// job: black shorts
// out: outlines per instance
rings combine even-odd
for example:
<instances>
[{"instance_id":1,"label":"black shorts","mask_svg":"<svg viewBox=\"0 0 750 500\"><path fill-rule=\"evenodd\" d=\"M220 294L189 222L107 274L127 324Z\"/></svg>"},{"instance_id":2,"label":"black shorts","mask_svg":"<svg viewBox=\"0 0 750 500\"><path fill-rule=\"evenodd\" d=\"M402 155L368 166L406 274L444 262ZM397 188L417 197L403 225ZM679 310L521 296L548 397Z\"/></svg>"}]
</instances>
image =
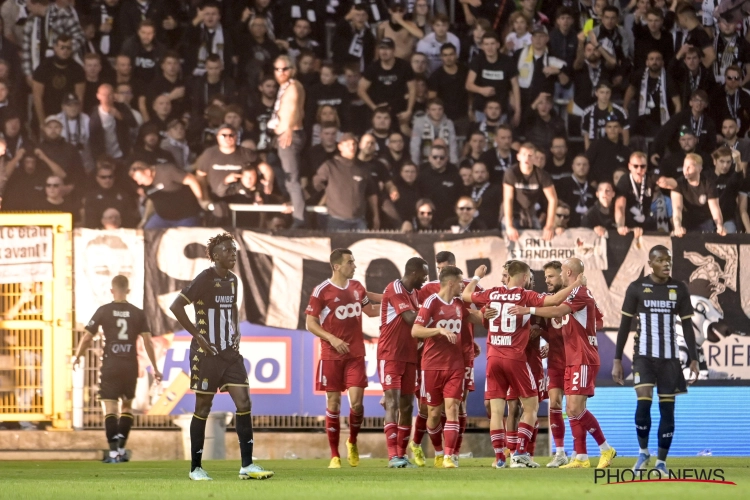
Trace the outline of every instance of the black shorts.
<instances>
[{"instance_id":1,"label":"black shorts","mask_svg":"<svg viewBox=\"0 0 750 500\"><path fill-rule=\"evenodd\" d=\"M213 356L209 356L204 353L199 353L197 348L191 348L190 352L191 368L191 382L190 387L194 392L202 394L215 394L217 390L225 393L228 386L236 386L249 387L249 382L242 355L232 349L224 350Z\"/></svg>"},{"instance_id":2,"label":"black shorts","mask_svg":"<svg viewBox=\"0 0 750 500\"><path fill-rule=\"evenodd\" d=\"M120 399L131 400L134 398L138 375L138 368L137 359L130 362L119 362L108 364L102 367L100 374L99 393L99 397L100 401L116 401Z\"/></svg>"},{"instance_id":3,"label":"black shorts","mask_svg":"<svg viewBox=\"0 0 750 500\"><path fill-rule=\"evenodd\" d=\"M668 396L687 393L687 383L685 379L679 359L665 359L643 356L636 356L633 361L633 371L634 385L636 388L640 387L657 386L657 390L660 397Z\"/></svg>"}]
</instances>

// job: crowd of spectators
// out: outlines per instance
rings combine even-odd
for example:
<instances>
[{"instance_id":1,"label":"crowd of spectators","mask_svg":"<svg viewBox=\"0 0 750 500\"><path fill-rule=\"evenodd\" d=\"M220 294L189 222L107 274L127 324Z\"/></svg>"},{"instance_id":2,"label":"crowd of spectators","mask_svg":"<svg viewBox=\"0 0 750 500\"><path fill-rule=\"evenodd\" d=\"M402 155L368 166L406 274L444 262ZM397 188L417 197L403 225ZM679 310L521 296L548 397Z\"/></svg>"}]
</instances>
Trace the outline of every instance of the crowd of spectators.
<instances>
[{"instance_id":1,"label":"crowd of spectators","mask_svg":"<svg viewBox=\"0 0 750 500\"><path fill-rule=\"evenodd\" d=\"M3 211L70 211L77 226L109 229L123 227L162 228L236 223L243 227L275 229L292 226L332 230L467 231L501 229L513 241L522 229L540 229L547 240L569 228L589 227L598 233L660 231L680 236L692 231L749 232L747 164L750 160L750 18L737 25L713 16L717 0L327 0L5 0L0 8L0 206ZM234 204L282 206L278 212L231 211ZM305 206L325 206L328 214L305 212Z\"/></svg>"}]
</instances>

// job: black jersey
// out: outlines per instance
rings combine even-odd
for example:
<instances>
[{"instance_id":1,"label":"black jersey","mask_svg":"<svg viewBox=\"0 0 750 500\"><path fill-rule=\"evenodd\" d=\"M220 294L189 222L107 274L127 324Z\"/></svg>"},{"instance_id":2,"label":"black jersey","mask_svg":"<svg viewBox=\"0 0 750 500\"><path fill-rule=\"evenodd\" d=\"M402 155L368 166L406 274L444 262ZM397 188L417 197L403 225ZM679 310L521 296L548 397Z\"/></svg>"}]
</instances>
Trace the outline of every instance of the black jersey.
<instances>
[{"instance_id":1,"label":"black jersey","mask_svg":"<svg viewBox=\"0 0 750 500\"><path fill-rule=\"evenodd\" d=\"M238 326L234 310L237 303L238 277L230 271L225 278L220 277L213 266L202 272L186 287L181 291L181 295L194 305L195 311L195 325L199 332L218 352L233 348L232 341ZM193 339L193 348L198 349L197 341Z\"/></svg>"},{"instance_id":2,"label":"black jersey","mask_svg":"<svg viewBox=\"0 0 750 500\"><path fill-rule=\"evenodd\" d=\"M125 301L115 301L99 307L85 328L89 332L94 335L98 334L100 326L104 334L104 354L102 360L102 368L106 367L110 363L118 362L122 360L129 362L136 362L136 344L138 335L150 331L143 310Z\"/></svg>"},{"instance_id":3,"label":"black jersey","mask_svg":"<svg viewBox=\"0 0 750 500\"><path fill-rule=\"evenodd\" d=\"M634 345L634 356L644 356L668 359L679 358L679 351L676 337L675 324L678 316L683 320L690 320L694 312L692 306L688 289L684 283L670 278L665 284L656 284L650 276L632 282L627 289L622 310L623 315L635 318L636 326L636 335Z\"/></svg>"}]
</instances>

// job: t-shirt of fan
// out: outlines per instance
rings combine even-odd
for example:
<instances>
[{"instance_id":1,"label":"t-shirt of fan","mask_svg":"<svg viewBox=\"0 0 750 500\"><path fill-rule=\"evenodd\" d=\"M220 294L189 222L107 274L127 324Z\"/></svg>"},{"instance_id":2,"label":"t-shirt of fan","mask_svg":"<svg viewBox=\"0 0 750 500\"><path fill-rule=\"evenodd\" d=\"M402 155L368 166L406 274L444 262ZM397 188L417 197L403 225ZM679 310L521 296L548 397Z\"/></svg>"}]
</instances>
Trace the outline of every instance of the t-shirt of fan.
<instances>
[{"instance_id":1,"label":"t-shirt of fan","mask_svg":"<svg viewBox=\"0 0 750 500\"><path fill-rule=\"evenodd\" d=\"M494 97L499 101L504 112L508 112L509 108L509 96L512 89L512 79L518 76L518 68L512 57L506 55L500 54L495 62L488 62L484 53L481 53L471 61L469 69L476 74L475 85L479 87L492 87L496 90ZM487 98L480 94L474 93L473 98L474 110L483 111Z\"/></svg>"},{"instance_id":2,"label":"t-shirt of fan","mask_svg":"<svg viewBox=\"0 0 750 500\"><path fill-rule=\"evenodd\" d=\"M424 339L424 343L421 364L421 370L454 370L463 371L464 367L461 339L462 322L465 308L462 300L456 296L450 303L445 302L438 294L432 294L425 301L420 308L414 324L430 328L444 328L457 336L456 343L452 343L443 335L438 335Z\"/></svg>"},{"instance_id":3,"label":"t-shirt of fan","mask_svg":"<svg viewBox=\"0 0 750 500\"><path fill-rule=\"evenodd\" d=\"M514 187L514 197L513 201L514 211L514 216L518 216L523 212L528 213L532 213L536 211L535 206L539 204L544 196L543 190L553 185L552 179L549 173L542 169L534 167L530 175L527 176L522 173L519 165L516 165L506 171L503 178L503 184L509 185Z\"/></svg>"},{"instance_id":4,"label":"t-shirt of fan","mask_svg":"<svg viewBox=\"0 0 750 500\"><path fill-rule=\"evenodd\" d=\"M683 227L688 230L694 229L707 221L713 220L708 204L708 200L713 199L718 199L718 194L715 183L702 174L697 186L691 185L685 177L680 177L677 181L677 186L673 191L683 196Z\"/></svg>"},{"instance_id":5,"label":"t-shirt of fan","mask_svg":"<svg viewBox=\"0 0 750 500\"><path fill-rule=\"evenodd\" d=\"M564 303L571 308L571 313L562 318L566 366L583 365L600 365L600 360L598 351L597 332L597 323L601 322L602 315L590 290L582 286L573 290Z\"/></svg>"},{"instance_id":6,"label":"t-shirt of fan","mask_svg":"<svg viewBox=\"0 0 750 500\"><path fill-rule=\"evenodd\" d=\"M407 105L406 96L408 92L407 82L414 80L414 74L409 63L396 57L393 67L385 70L379 60L372 62L365 70L362 77L371 83L367 91L371 100L377 105L386 103L390 105L392 114L399 113L407 109Z\"/></svg>"},{"instance_id":7,"label":"t-shirt of fan","mask_svg":"<svg viewBox=\"0 0 750 500\"><path fill-rule=\"evenodd\" d=\"M377 360L399 361L417 364L417 342L411 335L412 326L404 321L401 315L405 312L410 311L417 312L419 308L417 294L415 290L408 292L399 279L388 284L383 294L381 305L381 317L380 336L378 341Z\"/></svg>"}]
</instances>

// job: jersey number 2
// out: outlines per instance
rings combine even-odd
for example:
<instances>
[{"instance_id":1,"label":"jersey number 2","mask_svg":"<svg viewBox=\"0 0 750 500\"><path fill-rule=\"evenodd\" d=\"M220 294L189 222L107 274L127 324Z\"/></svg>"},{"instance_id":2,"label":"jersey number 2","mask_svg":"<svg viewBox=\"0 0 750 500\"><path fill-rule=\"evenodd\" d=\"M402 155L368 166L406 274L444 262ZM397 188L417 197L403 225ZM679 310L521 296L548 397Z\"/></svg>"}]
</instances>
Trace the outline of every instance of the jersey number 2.
<instances>
[{"instance_id":1,"label":"jersey number 2","mask_svg":"<svg viewBox=\"0 0 750 500\"><path fill-rule=\"evenodd\" d=\"M509 309L513 307L516 304L509 303L491 302L489 306L494 309L497 310L500 315L500 325L496 324L495 318L490 324L490 332L496 332L500 330L505 333L513 333L516 331L517 321L516 315L512 315L508 313Z\"/></svg>"},{"instance_id":2,"label":"jersey number 2","mask_svg":"<svg viewBox=\"0 0 750 500\"><path fill-rule=\"evenodd\" d=\"M117 335L118 340L128 340L128 336L127 332L128 326L127 321L123 318L118 318L115 325L119 328L118 337Z\"/></svg>"}]
</instances>

